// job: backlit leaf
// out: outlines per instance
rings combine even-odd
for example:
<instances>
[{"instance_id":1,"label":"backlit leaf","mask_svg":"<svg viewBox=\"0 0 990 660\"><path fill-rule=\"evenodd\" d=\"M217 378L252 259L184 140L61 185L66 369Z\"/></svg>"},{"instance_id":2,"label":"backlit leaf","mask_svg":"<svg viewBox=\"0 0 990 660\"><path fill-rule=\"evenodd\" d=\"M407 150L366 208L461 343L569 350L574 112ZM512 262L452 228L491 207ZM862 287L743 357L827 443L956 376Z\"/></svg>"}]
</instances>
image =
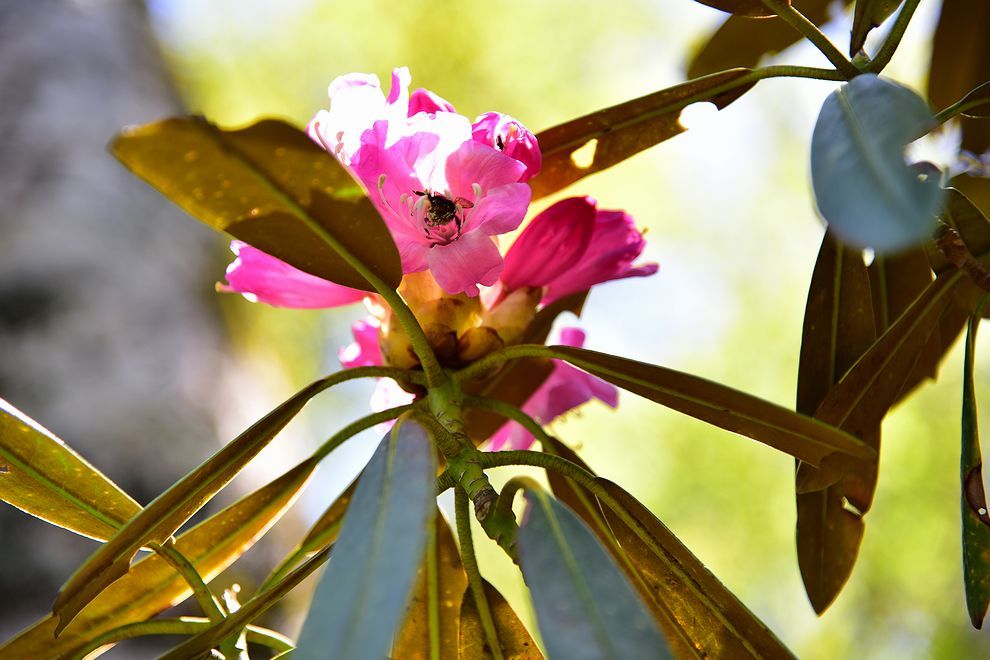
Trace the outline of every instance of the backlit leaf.
<instances>
[{"instance_id":1,"label":"backlit leaf","mask_svg":"<svg viewBox=\"0 0 990 660\"><path fill-rule=\"evenodd\" d=\"M897 8L901 4L901 0L856 0L852 27L849 53L852 57L862 49L870 31L884 22Z\"/></svg>"},{"instance_id":2,"label":"backlit leaf","mask_svg":"<svg viewBox=\"0 0 990 660\"><path fill-rule=\"evenodd\" d=\"M877 338L870 280L861 251L844 246L826 232L815 266L806 306L797 385L797 411L812 416L830 389ZM822 490L796 494L797 523L796 538L799 564L806 591L816 612L822 613L839 593L852 571L865 528L863 518L871 505L877 477L877 461L852 461L848 473L838 482ZM879 451L880 429L878 425L861 437ZM815 469L798 462L798 480L803 472Z\"/></svg>"},{"instance_id":3,"label":"backlit leaf","mask_svg":"<svg viewBox=\"0 0 990 660\"><path fill-rule=\"evenodd\" d=\"M503 657L513 660L543 660L543 656L527 630L510 606L496 589L486 581L483 582L484 593L492 616ZM487 645L481 621L472 593L468 589L462 596L459 653L460 660L490 660L494 657Z\"/></svg>"},{"instance_id":4,"label":"backlit leaf","mask_svg":"<svg viewBox=\"0 0 990 660\"><path fill-rule=\"evenodd\" d=\"M660 610L666 613L661 624L678 657L713 658L793 658L792 654L762 622L750 612L652 512L619 486L599 477L596 481L622 506L639 525L641 533L649 540L649 544L607 507L603 507L604 514L624 552L636 569L656 603L655 611Z\"/></svg>"},{"instance_id":5,"label":"backlit leaf","mask_svg":"<svg viewBox=\"0 0 990 660\"><path fill-rule=\"evenodd\" d=\"M64 585L53 606L53 612L59 619L59 631L64 628L83 607L114 581L126 574L131 559L137 550L151 542L163 543L237 474L301 409L309 399L326 387L324 380L318 380L294 395L249 428L204 463L156 498L78 568Z\"/></svg>"},{"instance_id":6,"label":"backlit leaf","mask_svg":"<svg viewBox=\"0 0 990 660\"><path fill-rule=\"evenodd\" d=\"M427 552L432 552L435 559L432 566L425 559L421 564L406 615L405 622L397 633L390 657L396 660L429 660L433 658L457 660L461 620L462 603L468 583L461 561L459 551L448 523L437 511L435 518L434 542L430 543ZM430 611L435 612L436 630L431 632L433 616ZM430 640L435 637L436 645Z\"/></svg>"},{"instance_id":7,"label":"backlit leaf","mask_svg":"<svg viewBox=\"0 0 990 660\"><path fill-rule=\"evenodd\" d=\"M931 237L944 195L937 176L930 175L923 179L904 162L904 148L910 142L920 137L933 127L934 121L927 102L907 88L871 74L858 76L828 96L822 107L812 136L811 157L811 177L818 208L837 237L850 245L871 248L880 253L896 252L917 245Z\"/></svg>"},{"instance_id":8,"label":"backlit leaf","mask_svg":"<svg viewBox=\"0 0 990 660\"><path fill-rule=\"evenodd\" d=\"M980 0L943 0L941 7L941 13L932 41L932 55L928 87L928 97L935 108L942 109L951 105L978 86L990 80L990 39L986 38L990 26L990 3ZM978 120L963 120L961 124L962 132L962 147L973 153L982 153L990 148L990 122Z\"/></svg>"},{"instance_id":9,"label":"backlit leaf","mask_svg":"<svg viewBox=\"0 0 990 660\"><path fill-rule=\"evenodd\" d=\"M141 509L140 505L59 439L4 400L0 400L0 499L34 516L87 537L103 541L111 536Z\"/></svg>"},{"instance_id":10,"label":"backlit leaf","mask_svg":"<svg viewBox=\"0 0 990 660\"><path fill-rule=\"evenodd\" d=\"M734 389L692 375L658 366L597 352L562 346L552 346L552 350L570 363L620 387L680 412L771 446L814 465L835 453L847 454L864 459L873 459L876 453L868 445L835 427Z\"/></svg>"},{"instance_id":11,"label":"backlit leaf","mask_svg":"<svg viewBox=\"0 0 990 660\"><path fill-rule=\"evenodd\" d=\"M682 109L695 102L710 102L722 109L751 88L756 82L740 84L739 80L751 74L751 70L742 68L729 70L691 81L589 114L542 131L537 135L543 158L542 171L530 181L534 199L557 191L584 177L612 166L685 130L678 120Z\"/></svg>"},{"instance_id":12,"label":"backlit leaf","mask_svg":"<svg viewBox=\"0 0 990 660\"><path fill-rule=\"evenodd\" d=\"M400 419L381 444L360 478L328 567L318 585L294 655L297 660L336 658L379 660L386 655L409 598L419 563L423 556L436 507L434 485L436 474L434 450L425 430L412 419Z\"/></svg>"},{"instance_id":13,"label":"backlit leaf","mask_svg":"<svg viewBox=\"0 0 990 660\"><path fill-rule=\"evenodd\" d=\"M777 15L771 10L760 0L696 0L697 2L734 15L755 18L763 18ZM785 4L790 5L789 0L785 0Z\"/></svg>"},{"instance_id":14,"label":"backlit leaf","mask_svg":"<svg viewBox=\"0 0 990 660\"><path fill-rule=\"evenodd\" d=\"M755 67L765 55L773 55L798 42L802 37L794 28L779 18L775 17L762 20L752 20L744 17L730 16L695 54L688 65L687 76L692 79L735 67ZM829 0L794 0L792 4L812 22L820 26L827 20L830 5L835 4Z\"/></svg>"},{"instance_id":15,"label":"backlit leaf","mask_svg":"<svg viewBox=\"0 0 990 660\"><path fill-rule=\"evenodd\" d=\"M267 119L241 130L224 130L196 116L170 119L124 130L111 145L112 152L131 170L193 216L217 230L225 232L304 271L342 285L370 291L374 289L341 254L326 242L328 237L394 289L403 275L398 252L384 223L360 187L333 157L311 141L305 133L283 122Z\"/></svg>"},{"instance_id":16,"label":"backlit leaf","mask_svg":"<svg viewBox=\"0 0 990 660\"><path fill-rule=\"evenodd\" d=\"M519 530L518 543L520 566L530 590L541 634L550 658L668 658L671 654L653 619L637 593L601 544L573 512L543 491L526 491L527 508Z\"/></svg>"},{"instance_id":17,"label":"backlit leaf","mask_svg":"<svg viewBox=\"0 0 990 660\"><path fill-rule=\"evenodd\" d=\"M961 459L963 572L967 605L972 624L977 629L981 628L990 602L990 519L983 483L982 466L975 386L975 341L980 319L977 315L970 319L967 333L964 369L962 418L962 446Z\"/></svg>"},{"instance_id":18,"label":"backlit leaf","mask_svg":"<svg viewBox=\"0 0 990 660\"><path fill-rule=\"evenodd\" d=\"M149 554L134 564L130 571L100 594L56 637L56 619L50 615L29 627L0 647L0 657L16 658L67 657L100 635L120 625L146 620L189 597L191 590L183 578L165 561L156 554ZM307 461L257 491L247 496L177 537L174 545L196 568L208 582L232 563L273 525L290 506L313 472L314 463Z\"/></svg>"}]
</instances>

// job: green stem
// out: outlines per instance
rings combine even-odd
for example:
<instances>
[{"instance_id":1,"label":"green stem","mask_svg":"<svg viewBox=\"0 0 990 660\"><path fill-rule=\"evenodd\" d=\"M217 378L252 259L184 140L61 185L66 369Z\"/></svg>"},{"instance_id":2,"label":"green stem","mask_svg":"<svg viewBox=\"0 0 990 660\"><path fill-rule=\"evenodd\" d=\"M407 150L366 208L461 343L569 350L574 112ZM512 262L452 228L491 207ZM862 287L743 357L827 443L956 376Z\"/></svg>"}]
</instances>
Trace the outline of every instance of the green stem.
<instances>
[{"instance_id":1,"label":"green stem","mask_svg":"<svg viewBox=\"0 0 990 660\"><path fill-rule=\"evenodd\" d=\"M437 477L435 489L437 496L454 487L456 483L449 470L446 470Z\"/></svg>"},{"instance_id":2,"label":"green stem","mask_svg":"<svg viewBox=\"0 0 990 660\"><path fill-rule=\"evenodd\" d=\"M935 115L935 121L941 125L950 119L975 107L986 105L990 102L985 98L969 99L965 97L952 105L947 107Z\"/></svg>"},{"instance_id":3,"label":"green stem","mask_svg":"<svg viewBox=\"0 0 990 660\"><path fill-rule=\"evenodd\" d=\"M376 425L395 419L405 412L421 408L425 405L421 400L410 404L395 407L365 416L349 424L325 441L313 454L313 460L320 461L351 437Z\"/></svg>"},{"instance_id":4,"label":"green stem","mask_svg":"<svg viewBox=\"0 0 990 660\"><path fill-rule=\"evenodd\" d=\"M468 509L468 497L464 489L458 486L455 490L455 512L456 526L463 566L467 576L470 590L475 601L476 607L484 634L494 660L504 660L501 646L485 592L474 549Z\"/></svg>"},{"instance_id":5,"label":"green stem","mask_svg":"<svg viewBox=\"0 0 990 660\"><path fill-rule=\"evenodd\" d=\"M921 0L906 0L883 44L866 68L869 73L880 73L889 62L896 50Z\"/></svg>"},{"instance_id":6,"label":"green stem","mask_svg":"<svg viewBox=\"0 0 990 660\"><path fill-rule=\"evenodd\" d=\"M464 395L464 407L485 410L517 422L540 442L545 451L551 446L552 442L550 437L540 424L532 417L518 407L508 403L487 397Z\"/></svg>"},{"instance_id":7,"label":"green stem","mask_svg":"<svg viewBox=\"0 0 990 660\"><path fill-rule=\"evenodd\" d=\"M180 574L191 588L200 607L210 620L215 623L222 621L227 616L216 597L205 582L192 563L175 547L170 539L162 544L152 543L148 546Z\"/></svg>"},{"instance_id":8,"label":"green stem","mask_svg":"<svg viewBox=\"0 0 990 660\"><path fill-rule=\"evenodd\" d=\"M762 0L764 5L770 9L809 40L848 80L861 73L831 42L818 27L788 2L784 0Z\"/></svg>"}]
</instances>

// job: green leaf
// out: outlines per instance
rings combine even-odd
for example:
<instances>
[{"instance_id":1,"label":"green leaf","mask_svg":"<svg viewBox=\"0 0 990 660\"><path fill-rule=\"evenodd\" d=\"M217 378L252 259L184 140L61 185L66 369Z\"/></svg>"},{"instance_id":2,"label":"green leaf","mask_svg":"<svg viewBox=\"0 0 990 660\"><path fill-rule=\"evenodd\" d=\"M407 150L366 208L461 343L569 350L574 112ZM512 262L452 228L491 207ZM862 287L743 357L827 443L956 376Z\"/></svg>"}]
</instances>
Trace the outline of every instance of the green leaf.
<instances>
[{"instance_id":1,"label":"green leaf","mask_svg":"<svg viewBox=\"0 0 990 660\"><path fill-rule=\"evenodd\" d=\"M354 267L348 255L365 266L394 290L403 275L398 252L384 223L359 186L333 157L311 141L304 132L278 120L265 120L238 131L224 130L196 116L170 119L124 130L111 144L112 153L132 171L199 220L311 274L345 286L371 291L375 288ZM343 250L333 249L327 240Z\"/></svg>"},{"instance_id":2,"label":"green leaf","mask_svg":"<svg viewBox=\"0 0 990 660\"><path fill-rule=\"evenodd\" d=\"M752 18L763 18L775 16L775 12L771 10L760 0L695 0L701 4L735 15ZM789 0L785 0L785 4L790 5Z\"/></svg>"},{"instance_id":3,"label":"green leaf","mask_svg":"<svg viewBox=\"0 0 990 660\"><path fill-rule=\"evenodd\" d=\"M990 519L982 477L982 460L979 435L974 371L975 344L980 318L978 314L970 318L966 340L962 405L962 446L961 457L963 574L968 612L973 626L980 630L990 602Z\"/></svg>"},{"instance_id":4,"label":"green leaf","mask_svg":"<svg viewBox=\"0 0 990 660\"><path fill-rule=\"evenodd\" d=\"M953 270L941 273L912 304L852 367L827 394L815 414L816 418L863 438L876 428L897 400L929 339L939 325L944 313L952 302L953 292L964 279L963 273ZM838 480L849 468L849 462L839 457L830 460L823 470L806 474L798 482L798 492L806 492L822 489Z\"/></svg>"},{"instance_id":5,"label":"green leaf","mask_svg":"<svg viewBox=\"0 0 990 660\"><path fill-rule=\"evenodd\" d=\"M112 583L127 573L131 558L137 550L151 542L163 543L222 488L298 413L308 400L327 387L326 378L313 383L290 398L244 432L209 459L159 496L132 519L73 573L60 592L53 607L53 613L59 619L58 632L64 629L86 604Z\"/></svg>"},{"instance_id":6,"label":"green leaf","mask_svg":"<svg viewBox=\"0 0 990 660\"><path fill-rule=\"evenodd\" d=\"M928 84L928 97L935 108L942 109L951 105L990 78L990 42L987 38L987 27L990 23L990 4L982 0L943 0L940 17L932 39L932 56ZM965 120L961 122L962 134L962 148L974 153L982 153L990 148L990 122Z\"/></svg>"},{"instance_id":7,"label":"green leaf","mask_svg":"<svg viewBox=\"0 0 990 660\"><path fill-rule=\"evenodd\" d=\"M990 80L980 85L965 95L958 103L966 108L960 114L966 117L975 118L990 118Z\"/></svg>"},{"instance_id":8,"label":"green leaf","mask_svg":"<svg viewBox=\"0 0 990 660\"><path fill-rule=\"evenodd\" d=\"M294 657L298 660L332 657L377 660L385 657L410 595L418 564L422 557L436 508L434 486L436 470L433 448L424 428L413 420L401 418L378 448L359 481L328 568L317 587Z\"/></svg>"},{"instance_id":9,"label":"green leaf","mask_svg":"<svg viewBox=\"0 0 990 660\"><path fill-rule=\"evenodd\" d=\"M573 512L542 491L526 491L527 508L519 530L518 543L520 566L531 592L539 627L549 656L553 658L664 658L672 657L666 643L640 597L601 544Z\"/></svg>"},{"instance_id":10,"label":"green leaf","mask_svg":"<svg viewBox=\"0 0 990 660\"><path fill-rule=\"evenodd\" d=\"M551 351L570 363L618 386L663 405L701 420L758 441L790 454L814 466L835 453L844 453L864 459L875 459L875 451L860 440L834 427L777 405L720 384L678 371L602 353L563 346L553 346Z\"/></svg>"},{"instance_id":11,"label":"green leaf","mask_svg":"<svg viewBox=\"0 0 990 660\"><path fill-rule=\"evenodd\" d=\"M739 83L753 71L739 68L721 72L704 78L694 80L580 117L540 132L537 136L543 157L542 171L530 181L534 199L557 191L584 177L612 166L685 130L678 120L682 109L695 102L711 102L721 109L752 88L755 82Z\"/></svg>"},{"instance_id":12,"label":"green leaf","mask_svg":"<svg viewBox=\"0 0 990 660\"><path fill-rule=\"evenodd\" d=\"M805 313L797 386L797 411L812 416L831 388L877 338L870 279L861 251L842 246L828 231L823 240L812 277ZM799 565L807 594L816 612L822 613L839 593L851 574L865 529L863 517L871 505L877 477L877 465L875 461L853 461L847 474L838 482L822 490L797 494L797 522L796 537ZM879 451L880 430L879 425L864 434L862 438ZM798 462L798 481L802 481L802 473L815 468Z\"/></svg>"},{"instance_id":13,"label":"green leaf","mask_svg":"<svg viewBox=\"0 0 990 660\"><path fill-rule=\"evenodd\" d=\"M938 177L930 175L923 180L904 161L904 147L934 127L934 119L926 101L907 88L869 73L857 77L834 92L824 102L813 133L811 151L811 177L818 208L837 237L852 246L872 248L879 253L895 252L909 248L931 238L943 196Z\"/></svg>"},{"instance_id":14,"label":"green leaf","mask_svg":"<svg viewBox=\"0 0 990 660\"><path fill-rule=\"evenodd\" d=\"M678 657L713 658L793 658L792 654L762 622L746 608L652 512L619 486L605 479L597 478L597 483L614 498L639 525L638 532L629 527L609 507L602 507L603 512L623 551L638 572L639 577L654 601L653 611Z\"/></svg>"},{"instance_id":15,"label":"green leaf","mask_svg":"<svg viewBox=\"0 0 990 660\"><path fill-rule=\"evenodd\" d=\"M854 57L863 47L870 31L884 22L897 8L901 4L901 0L856 0L854 15L852 26L849 54Z\"/></svg>"},{"instance_id":16,"label":"green leaf","mask_svg":"<svg viewBox=\"0 0 990 660\"><path fill-rule=\"evenodd\" d=\"M127 575L114 583L98 596L56 637L56 617L49 615L23 631L0 647L0 657L17 658L67 657L101 634L121 625L146 620L189 597L191 590L186 582L169 564L156 554L149 554L136 562ZM175 543L177 549L190 561L208 582L232 563L276 522L290 506L313 472L314 465L308 460L256 492L245 497L177 537Z\"/></svg>"},{"instance_id":17,"label":"green leaf","mask_svg":"<svg viewBox=\"0 0 990 660\"><path fill-rule=\"evenodd\" d=\"M59 439L4 400L0 400L0 499L38 518L90 538L105 541L142 509L139 504Z\"/></svg>"},{"instance_id":18,"label":"green leaf","mask_svg":"<svg viewBox=\"0 0 990 660\"><path fill-rule=\"evenodd\" d=\"M503 657L513 660L543 660L543 656L527 630L505 599L492 585L483 580L483 587L495 627ZM461 609L461 624L459 634L459 660L492 660L493 654L487 645L480 617L472 594L468 589L463 595Z\"/></svg>"},{"instance_id":19,"label":"green leaf","mask_svg":"<svg viewBox=\"0 0 990 660\"><path fill-rule=\"evenodd\" d=\"M777 17L760 20L752 20L745 17L730 16L692 57L687 69L687 76L692 79L734 67L755 67L764 56L776 54L799 41L802 37L793 27ZM792 4L815 24L820 25L827 21L831 0L794 0Z\"/></svg>"},{"instance_id":20,"label":"green leaf","mask_svg":"<svg viewBox=\"0 0 990 660\"><path fill-rule=\"evenodd\" d=\"M462 600L468 585L467 576L463 568L458 548L448 524L437 511L435 515L434 536L427 549L427 556L420 565L411 599L405 615L405 622L396 634L390 657L396 660L458 659L459 632L461 624Z\"/></svg>"},{"instance_id":21,"label":"green leaf","mask_svg":"<svg viewBox=\"0 0 990 660\"><path fill-rule=\"evenodd\" d=\"M504 365L499 372L477 381L464 383L464 391L469 394L492 398L518 406L522 406L545 381L553 370L553 365L549 360L538 358L524 358ZM523 338L522 343L544 344L549 334L553 323L560 314L567 312L580 316L589 291L583 291L560 299L540 310L530 324ZM467 433L477 445L486 440L506 421L502 416L482 410L474 409L466 412L465 421Z\"/></svg>"}]
</instances>

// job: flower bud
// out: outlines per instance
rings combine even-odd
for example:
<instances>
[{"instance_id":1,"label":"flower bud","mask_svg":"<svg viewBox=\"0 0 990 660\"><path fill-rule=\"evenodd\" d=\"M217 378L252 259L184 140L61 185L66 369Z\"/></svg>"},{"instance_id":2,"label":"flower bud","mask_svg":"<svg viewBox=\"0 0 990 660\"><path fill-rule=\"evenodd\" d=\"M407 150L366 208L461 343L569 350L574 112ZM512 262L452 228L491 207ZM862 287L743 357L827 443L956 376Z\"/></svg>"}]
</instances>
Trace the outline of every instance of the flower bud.
<instances>
[{"instance_id":1,"label":"flower bud","mask_svg":"<svg viewBox=\"0 0 990 660\"><path fill-rule=\"evenodd\" d=\"M476 141L497 148L508 156L522 163L526 168L518 181L526 182L541 171L542 158L537 139L524 125L510 116L495 112L488 112L479 116L472 125L472 138Z\"/></svg>"}]
</instances>

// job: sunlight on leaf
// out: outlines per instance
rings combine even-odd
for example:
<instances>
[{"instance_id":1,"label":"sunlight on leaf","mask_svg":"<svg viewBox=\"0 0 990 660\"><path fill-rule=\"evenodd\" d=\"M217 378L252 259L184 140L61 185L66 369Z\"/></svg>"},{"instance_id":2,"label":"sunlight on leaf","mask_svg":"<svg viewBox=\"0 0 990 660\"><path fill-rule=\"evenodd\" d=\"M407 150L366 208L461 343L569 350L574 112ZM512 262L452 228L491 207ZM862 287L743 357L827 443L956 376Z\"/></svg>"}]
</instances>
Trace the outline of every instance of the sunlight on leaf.
<instances>
[{"instance_id":1,"label":"sunlight on leaf","mask_svg":"<svg viewBox=\"0 0 990 660\"><path fill-rule=\"evenodd\" d=\"M504 658L515 660L543 660L543 656L527 630L511 607L500 593L488 581L483 581L483 588L495 626L496 632ZM487 645L480 617L472 593L468 589L463 596L461 611L461 623L459 637L459 659L464 660L491 660L493 655Z\"/></svg>"}]
</instances>

